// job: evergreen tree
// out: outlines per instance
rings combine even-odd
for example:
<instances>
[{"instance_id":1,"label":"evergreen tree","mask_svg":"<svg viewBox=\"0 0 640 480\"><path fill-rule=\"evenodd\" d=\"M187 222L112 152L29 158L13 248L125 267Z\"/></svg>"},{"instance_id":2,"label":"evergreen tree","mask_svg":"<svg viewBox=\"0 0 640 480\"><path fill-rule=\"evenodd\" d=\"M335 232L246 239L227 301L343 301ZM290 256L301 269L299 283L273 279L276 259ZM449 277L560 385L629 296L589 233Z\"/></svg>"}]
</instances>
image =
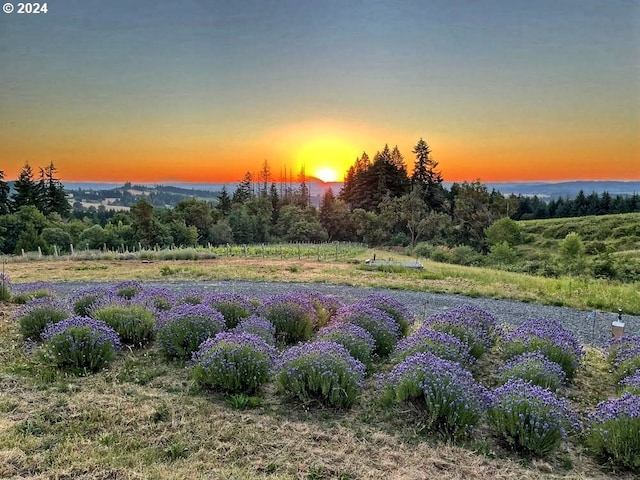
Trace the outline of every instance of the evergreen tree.
<instances>
[{"instance_id":1,"label":"evergreen tree","mask_svg":"<svg viewBox=\"0 0 640 480\"><path fill-rule=\"evenodd\" d=\"M18 179L15 181L14 186L15 191L12 197L12 207L13 211L17 211L24 206L30 205L38 207L40 203L39 197L38 186L34 180L32 169L28 162L26 162L19 174Z\"/></svg>"},{"instance_id":2,"label":"evergreen tree","mask_svg":"<svg viewBox=\"0 0 640 480\"><path fill-rule=\"evenodd\" d=\"M217 208L221 215L224 217L228 216L231 210L232 206L232 201L227 192L226 186L223 187L219 196Z\"/></svg>"},{"instance_id":3,"label":"evergreen tree","mask_svg":"<svg viewBox=\"0 0 640 480\"><path fill-rule=\"evenodd\" d=\"M423 198L428 207L435 210L441 210L443 205L444 196L444 190L442 186L443 179L441 173L437 170L438 164L431 156L431 150L427 142L420 138L413 150L416 159L414 163L414 169L411 178L411 182L413 186L420 186L423 193Z\"/></svg>"},{"instance_id":4,"label":"evergreen tree","mask_svg":"<svg viewBox=\"0 0 640 480\"><path fill-rule=\"evenodd\" d=\"M10 190L9 185L4 180L4 171L0 171L0 215L10 214L11 208L11 204L9 196Z\"/></svg>"},{"instance_id":5,"label":"evergreen tree","mask_svg":"<svg viewBox=\"0 0 640 480\"><path fill-rule=\"evenodd\" d=\"M71 211L71 207L66 197L64 187L59 179L55 178L55 174L57 170L52 161L48 166L40 170L40 176L39 189L42 193L42 210L45 215L55 212L64 218L68 217Z\"/></svg>"},{"instance_id":6,"label":"evergreen tree","mask_svg":"<svg viewBox=\"0 0 640 480\"><path fill-rule=\"evenodd\" d=\"M252 198L253 194L253 178L251 173L247 172L243 178L235 191L233 195L233 203L244 204Z\"/></svg>"}]
</instances>

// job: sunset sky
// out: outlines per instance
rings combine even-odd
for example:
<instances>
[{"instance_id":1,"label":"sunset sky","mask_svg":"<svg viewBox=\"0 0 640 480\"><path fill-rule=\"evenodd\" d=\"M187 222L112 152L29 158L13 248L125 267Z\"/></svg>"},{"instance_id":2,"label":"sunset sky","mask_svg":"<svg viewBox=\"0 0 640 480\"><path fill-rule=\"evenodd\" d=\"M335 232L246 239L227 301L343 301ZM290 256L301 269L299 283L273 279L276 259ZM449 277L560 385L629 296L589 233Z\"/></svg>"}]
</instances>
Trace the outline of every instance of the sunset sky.
<instances>
[{"instance_id":1,"label":"sunset sky","mask_svg":"<svg viewBox=\"0 0 640 480\"><path fill-rule=\"evenodd\" d=\"M0 14L0 169L13 180L27 160L35 170L53 161L63 181L220 182L239 180L246 171L258 172L266 159L276 182L284 171L297 172L304 163L307 174L340 181L347 167L365 150L371 157L386 144L398 146L410 168L414 159L411 149L421 136L428 142L446 180L510 181L599 179L640 180L640 0L562 0L288 1L189 1L56 0L48 2L48 14Z\"/></svg>"}]
</instances>

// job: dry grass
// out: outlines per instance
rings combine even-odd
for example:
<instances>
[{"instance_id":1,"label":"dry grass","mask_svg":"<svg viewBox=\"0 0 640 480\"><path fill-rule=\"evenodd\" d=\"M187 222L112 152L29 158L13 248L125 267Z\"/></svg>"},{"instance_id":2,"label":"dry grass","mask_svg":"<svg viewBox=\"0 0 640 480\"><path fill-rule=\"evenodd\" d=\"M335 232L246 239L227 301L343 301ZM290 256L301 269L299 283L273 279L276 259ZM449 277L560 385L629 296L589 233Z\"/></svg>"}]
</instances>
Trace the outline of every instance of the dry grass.
<instances>
[{"instance_id":1,"label":"dry grass","mask_svg":"<svg viewBox=\"0 0 640 480\"><path fill-rule=\"evenodd\" d=\"M260 408L242 411L232 408L225 397L200 391L191 382L188 370L183 365L164 362L154 348L122 354L109 369L87 378L67 377L44 367L24 351L15 323L10 320L13 307L2 306L0 312L0 478L21 479L187 479L435 479L537 479L541 478L598 479L612 478L611 474L585 455L578 443L544 460L523 459L501 449L492 438L480 434L465 446L442 443L437 438L421 433L418 414L410 408L386 410L377 401L372 387L367 390L355 407L346 412L288 403L268 387ZM603 363L596 353L592 353L587 369L579 374L574 391L567 396L579 397L579 390L598 388L598 395L606 395L613 384L593 381L602 374ZM490 368L498 359L489 356L483 365Z\"/></svg>"}]
</instances>

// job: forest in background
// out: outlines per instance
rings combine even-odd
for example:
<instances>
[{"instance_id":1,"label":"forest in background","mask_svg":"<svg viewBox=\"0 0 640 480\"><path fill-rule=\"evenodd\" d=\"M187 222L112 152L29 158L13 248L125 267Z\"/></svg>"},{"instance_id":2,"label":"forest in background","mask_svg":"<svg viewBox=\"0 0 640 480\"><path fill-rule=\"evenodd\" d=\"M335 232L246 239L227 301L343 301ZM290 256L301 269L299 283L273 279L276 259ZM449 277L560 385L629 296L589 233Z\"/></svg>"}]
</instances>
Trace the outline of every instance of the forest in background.
<instances>
[{"instance_id":1,"label":"forest in background","mask_svg":"<svg viewBox=\"0 0 640 480\"><path fill-rule=\"evenodd\" d=\"M173 208L155 206L146 198L141 198L126 211L111 211L103 207L84 207L79 201L71 205L53 162L40 170L37 179L27 162L11 190L0 171L0 251L6 255L39 250L45 254L70 252L72 244L76 250L92 249L128 251L138 248L154 248L286 242L322 242L345 241L403 249L410 254L453 263L494 266L546 275L566 273L587 274L629 280L634 278L636 266L617 260L620 251L610 244L589 250L583 233L569 232L561 239L567 244L564 250L555 244L553 255L532 260L526 245L533 240L523 232L522 220L582 217L640 212L640 195L586 194L581 190L575 198L558 198L547 202L535 196L505 195L478 181L454 183L447 189L427 141L420 139L412 150L411 175L404 157L398 148L386 145L371 158L364 152L348 170L340 191L326 190L317 208L312 205L308 179L302 170L296 182L274 182L266 160L258 174L247 173L232 193L224 187L215 198L207 199L192 197L179 200ZM626 232L626 252L640 251L640 233L632 228Z\"/></svg>"}]
</instances>

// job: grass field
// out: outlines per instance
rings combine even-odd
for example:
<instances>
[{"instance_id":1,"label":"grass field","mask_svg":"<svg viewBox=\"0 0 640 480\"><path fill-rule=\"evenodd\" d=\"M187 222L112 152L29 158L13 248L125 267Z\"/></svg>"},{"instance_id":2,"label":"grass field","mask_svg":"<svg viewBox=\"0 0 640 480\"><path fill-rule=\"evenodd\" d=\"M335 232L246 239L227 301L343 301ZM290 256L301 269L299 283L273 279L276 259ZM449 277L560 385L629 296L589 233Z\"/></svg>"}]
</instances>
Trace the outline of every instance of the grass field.
<instances>
[{"instance_id":1,"label":"grass field","mask_svg":"<svg viewBox=\"0 0 640 480\"><path fill-rule=\"evenodd\" d=\"M88 377L67 376L40 363L34 356L26 353L15 322L10 321L14 306L0 306L0 478L59 479L192 479L425 479L429 478L522 479L554 478L577 479L633 478L597 464L583 449L578 438L572 438L565 448L542 459L522 457L504 448L481 427L475 436L463 443L451 444L423 431L418 411L410 406L385 408L377 400L372 377L357 404L347 411L338 411L313 404L292 403L277 395L270 385L254 409L241 409L226 396L200 390L192 381L186 364L165 361L155 346L122 353L108 369ZM599 351L589 350L585 368L580 370L572 386L562 393L578 408L585 409L615 392L612 378ZM499 359L494 351L485 356L476 371L479 378L490 385Z\"/></svg>"}]
</instances>

